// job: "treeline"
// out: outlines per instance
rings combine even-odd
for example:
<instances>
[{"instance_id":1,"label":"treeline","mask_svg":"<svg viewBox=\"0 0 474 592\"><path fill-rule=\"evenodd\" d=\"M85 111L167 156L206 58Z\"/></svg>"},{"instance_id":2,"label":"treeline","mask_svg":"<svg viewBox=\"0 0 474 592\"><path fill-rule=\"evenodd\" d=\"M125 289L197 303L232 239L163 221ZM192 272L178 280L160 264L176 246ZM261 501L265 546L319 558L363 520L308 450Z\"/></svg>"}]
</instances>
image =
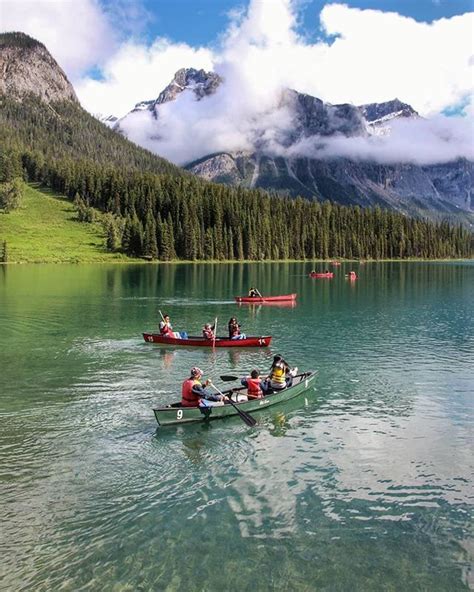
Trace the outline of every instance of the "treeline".
<instances>
[{"instance_id":1,"label":"treeline","mask_svg":"<svg viewBox=\"0 0 474 592\"><path fill-rule=\"evenodd\" d=\"M0 94L0 147L33 150L38 168L44 163L51 164L55 159L67 157L83 159L106 166L112 166L130 170L137 170L178 175L185 174L183 170L167 161L136 145L107 127L76 104L70 101L64 101L46 105L37 97L30 95L24 96L20 102Z\"/></svg>"},{"instance_id":2,"label":"treeline","mask_svg":"<svg viewBox=\"0 0 474 592\"><path fill-rule=\"evenodd\" d=\"M191 260L260 259L395 258L419 257L428 258L469 257L472 251L471 234L465 227L410 218L396 212L374 208L366 209L281 197L258 190L249 190L208 183L183 171L139 148L107 129L74 104L56 104L53 110L30 98L33 109L19 109L11 102L0 115L8 124L1 133L0 145L5 147L3 160L15 176L19 171L27 180L38 181L75 201L79 219L87 221L95 208L107 213L107 246L112 250L120 250L131 256L165 260L177 258ZM98 125L102 132L93 137Z\"/></svg>"}]
</instances>

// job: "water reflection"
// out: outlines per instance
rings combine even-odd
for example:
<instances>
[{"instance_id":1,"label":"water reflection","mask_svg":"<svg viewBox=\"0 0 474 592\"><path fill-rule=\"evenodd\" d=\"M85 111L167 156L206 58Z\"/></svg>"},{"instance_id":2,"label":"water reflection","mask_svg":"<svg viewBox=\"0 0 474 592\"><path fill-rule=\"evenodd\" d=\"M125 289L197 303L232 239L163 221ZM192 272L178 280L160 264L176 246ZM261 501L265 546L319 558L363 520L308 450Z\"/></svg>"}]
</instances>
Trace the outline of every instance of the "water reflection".
<instances>
[{"instance_id":1,"label":"water reflection","mask_svg":"<svg viewBox=\"0 0 474 592\"><path fill-rule=\"evenodd\" d=\"M317 588L454 590L466 588L472 558L470 529L473 504L472 387L474 381L473 264L366 264L356 271L361 278L350 288L343 275L355 264L342 264L332 282L315 283L305 276L312 263L267 265L16 266L2 272L0 318L0 371L2 540L16 543L3 546L4 586L13 590L80 589L117 588L213 590L305 590ZM214 379L226 373L241 376L256 367L265 372L277 351L300 369L320 368L314 390L277 408L256 414L257 427L251 430L238 418L156 431L152 408L179 399L180 385L195 364ZM199 327L205 318L227 319L236 312L247 333L274 335L271 349L248 350L153 347L144 343L140 333L150 324L156 327L157 311L165 303L182 327ZM237 308L231 298L254 284L262 291L300 294L297 308ZM216 557L226 557L215 570Z\"/></svg>"}]
</instances>

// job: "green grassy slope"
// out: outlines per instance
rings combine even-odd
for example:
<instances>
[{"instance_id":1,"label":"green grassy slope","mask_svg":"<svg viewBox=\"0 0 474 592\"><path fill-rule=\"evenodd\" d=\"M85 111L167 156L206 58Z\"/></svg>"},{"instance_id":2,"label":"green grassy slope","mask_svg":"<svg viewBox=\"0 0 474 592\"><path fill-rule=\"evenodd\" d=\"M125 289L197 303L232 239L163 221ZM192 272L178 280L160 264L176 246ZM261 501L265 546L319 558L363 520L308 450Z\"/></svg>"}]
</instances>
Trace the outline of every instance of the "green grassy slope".
<instances>
[{"instance_id":1,"label":"green grassy slope","mask_svg":"<svg viewBox=\"0 0 474 592\"><path fill-rule=\"evenodd\" d=\"M119 254L106 252L104 233L100 223L89 224L79 222L72 203L64 198L50 191L40 188L36 185L26 185L21 207L7 214L0 213L0 241L7 240L8 262L72 262L110 262L123 260L132 261L132 259Z\"/></svg>"}]
</instances>

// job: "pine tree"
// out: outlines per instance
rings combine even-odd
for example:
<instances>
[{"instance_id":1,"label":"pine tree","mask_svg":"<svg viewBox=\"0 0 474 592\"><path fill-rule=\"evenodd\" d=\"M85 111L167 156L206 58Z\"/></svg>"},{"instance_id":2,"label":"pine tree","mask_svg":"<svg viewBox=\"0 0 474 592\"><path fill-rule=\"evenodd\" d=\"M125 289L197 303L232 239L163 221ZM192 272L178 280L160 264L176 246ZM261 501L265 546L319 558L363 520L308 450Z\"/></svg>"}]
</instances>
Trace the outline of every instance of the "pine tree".
<instances>
[{"instance_id":1,"label":"pine tree","mask_svg":"<svg viewBox=\"0 0 474 592\"><path fill-rule=\"evenodd\" d=\"M143 240L143 255L148 258L154 259L158 259L158 249L156 235L156 225L150 211L147 216L146 221Z\"/></svg>"}]
</instances>

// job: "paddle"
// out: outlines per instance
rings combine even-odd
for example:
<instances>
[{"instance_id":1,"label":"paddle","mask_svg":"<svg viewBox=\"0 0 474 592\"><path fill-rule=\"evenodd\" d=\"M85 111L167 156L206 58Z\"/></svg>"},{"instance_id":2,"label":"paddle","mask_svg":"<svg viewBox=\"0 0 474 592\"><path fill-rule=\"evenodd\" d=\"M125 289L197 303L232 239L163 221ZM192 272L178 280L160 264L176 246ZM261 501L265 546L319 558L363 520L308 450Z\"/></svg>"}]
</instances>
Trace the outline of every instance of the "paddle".
<instances>
[{"instance_id":1,"label":"paddle","mask_svg":"<svg viewBox=\"0 0 474 592\"><path fill-rule=\"evenodd\" d=\"M250 427L254 427L257 423L255 419L243 410L239 409L237 405L232 401L230 397L228 397L227 400L234 408L243 421ZM220 395L225 396L213 383L209 379L209 383Z\"/></svg>"},{"instance_id":2,"label":"paddle","mask_svg":"<svg viewBox=\"0 0 474 592\"><path fill-rule=\"evenodd\" d=\"M239 377L231 375L222 375L221 374L220 379L225 382L234 381L239 379Z\"/></svg>"},{"instance_id":3,"label":"paddle","mask_svg":"<svg viewBox=\"0 0 474 592\"><path fill-rule=\"evenodd\" d=\"M260 298L264 298L263 297L259 291L259 290L255 288L255 290Z\"/></svg>"},{"instance_id":4,"label":"paddle","mask_svg":"<svg viewBox=\"0 0 474 592\"><path fill-rule=\"evenodd\" d=\"M213 348L215 348L216 337L217 333L217 316L215 319L214 328L214 332L213 330L214 335L213 340Z\"/></svg>"}]
</instances>

